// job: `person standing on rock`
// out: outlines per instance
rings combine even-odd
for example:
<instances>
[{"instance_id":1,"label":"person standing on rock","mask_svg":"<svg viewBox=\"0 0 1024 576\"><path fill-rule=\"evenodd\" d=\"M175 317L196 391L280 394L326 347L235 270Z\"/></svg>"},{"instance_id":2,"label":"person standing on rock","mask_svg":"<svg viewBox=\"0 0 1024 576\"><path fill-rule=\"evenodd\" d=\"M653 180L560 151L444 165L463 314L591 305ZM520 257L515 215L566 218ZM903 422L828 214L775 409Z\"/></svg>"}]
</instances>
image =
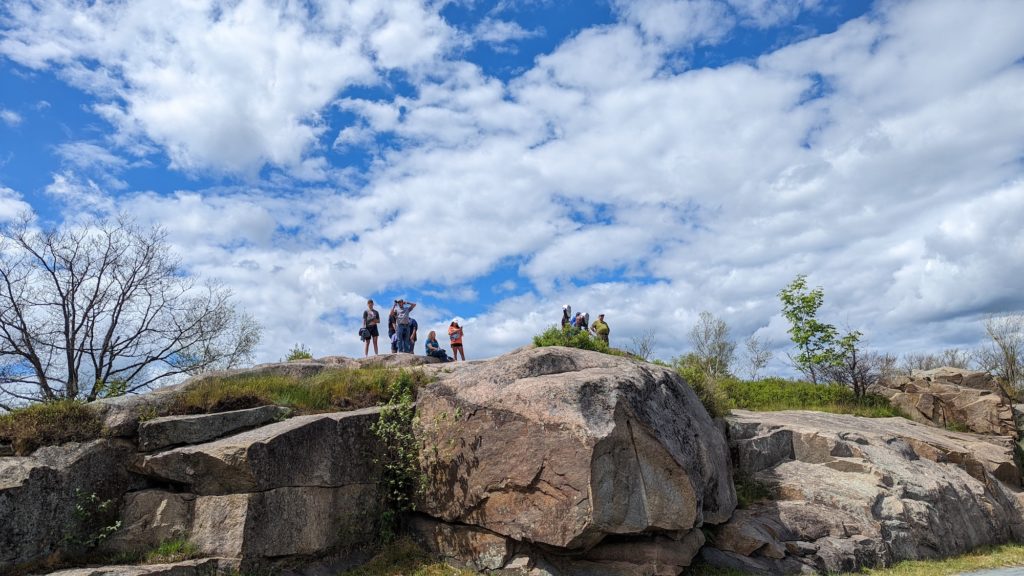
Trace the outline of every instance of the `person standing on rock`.
<instances>
[{"instance_id":1,"label":"person standing on rock","mask_svg":"<svg viewBox=\"0 0 1024 576\"><path fill-rule=\"evenodd\" d=\"M570 304L565 304L563 307L563 313L561 321L561 326L564 331L569 325L570 327L573 323L573 318Z\"/></svg>"},{"instance_id":2,"label":"person standing on rock","mask_svg":"<svg viewBox=\"0 0 1024 576\"><path fill-rule=\"evenodd\" d=\"M598 318L592 323L591 331L601 340L607 345L609 342L609 338L610 328L604 319L604 313L598 315Z\"/></svg>"},{"instance_id":3,"label":"person standing on rock","mask_svg":"<svg viewBox=\"0 0 1024 576\"><path fill-rule=\"evenodd\" d=\"M411 302L407 302L402 298L396 299L392 309L396 317L396 322L398 346L398 352L403 353L412 353L411 331L410 320L410 312L416 307L416 303Z\"/></svg>"},{"instance_id":4,"label":"person standing on rock","mask_svg":"<svg viewBox=\"0 0 1024 576\"><path fill-rule=\"evenodd\" d=\"M418 323L415 318L410 318L410 346L408 352L415 353L415 349L418 338Z\"/></svg>"},{"instance_id":5,"label":"person standing on rock","mask_svg":"<svg viewBox=\"0 0 1024 576\"><path fill-rule=\"evenodd\" d=\"M397 353L398 351L397 328L396 313L393 307L388 316L388 334L391 347L391 353Z\"/></svg>"},{"instance_id":6,"label":"person standing on rock","mask_svg":"<svg viewBox=\"0 0 1024 576\"><path fill-rule=\"evenodd\" d=\"M461 359L465 362L465 357L462 338L463 338L463 330L457 321L452 321L448 330L449 337L451 342L452 354L453 360L458 360L461 354Z\"/></svg>"},{"instance_id":7,"label":"person standing on rock","mask_svg":"<svg viewBox=\"0 0 1024 576\"><path fill-rule=\"evenodd\" d=\"M375 355L379 355L378 348L378 340L379 334L378 325L380 322L379 312L374 309L374 303L372 299L367 300L367 309L363 313L363 326L368 332L370 338L364 339L364 358L368 353L371 337Z\"/></svg>"}]
</instances>

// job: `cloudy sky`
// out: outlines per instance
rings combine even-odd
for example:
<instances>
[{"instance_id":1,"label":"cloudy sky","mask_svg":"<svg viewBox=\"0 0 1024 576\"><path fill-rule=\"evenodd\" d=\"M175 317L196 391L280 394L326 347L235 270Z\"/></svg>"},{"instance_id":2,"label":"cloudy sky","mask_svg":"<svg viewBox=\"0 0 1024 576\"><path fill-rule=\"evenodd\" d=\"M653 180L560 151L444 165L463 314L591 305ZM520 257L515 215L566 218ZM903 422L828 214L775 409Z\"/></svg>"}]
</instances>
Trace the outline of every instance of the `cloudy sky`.
<instances>
[{"instance_id":1,"label":"cloudy sky","mask_svg":"<svg viewBox=\"0 0 1024 576\"><path fill-rule=\"evenodd\" d=\"M687 350L687 331L703 309L726 320L738 340L755 333L784 353L789 344L776 293L799 273L826 290L822 319L863 331L871 348L900 353L973 346L982 339L981 319L992 313L1024 309L1024 3L1019 0L852 1L848 0L110 0L5 0L0 7L0 221L30 209L42 224L60 225L86 216L123 213L164 226L190 271L225 282L266 329L257 360L278 361L297 342L319 355L363 353L355 333L368 296L385 305L400 295L417 302L420 326L442 330L454 316L465 320L468 357L493 356L521 345L560 317L561 306L607 315L614 344L628 348L632 338L652 329L658 357L667 359Z\"/></svg>"}]
</instances>

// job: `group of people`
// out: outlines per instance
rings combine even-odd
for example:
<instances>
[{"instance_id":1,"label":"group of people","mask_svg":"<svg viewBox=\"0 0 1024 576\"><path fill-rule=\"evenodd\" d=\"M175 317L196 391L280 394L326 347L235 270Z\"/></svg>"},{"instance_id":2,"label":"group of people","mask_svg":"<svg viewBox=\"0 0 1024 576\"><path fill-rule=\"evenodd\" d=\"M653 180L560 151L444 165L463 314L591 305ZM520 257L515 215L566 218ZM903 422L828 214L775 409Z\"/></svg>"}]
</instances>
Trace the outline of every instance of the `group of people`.
<instances>
[{"instance_id":1,"label":"group of people","mask_svg":"<svg viewBox=\"0 0 1024 576\"><path fill-rule=\"evenodd\" d=\"M391 344L391 353L413 353L416 345L418 333L418 323L410 314L417 304L400 298L395 300L388 316L388 334ZM446 350L440 346L436 336L436 331L432 330L428 333L425 343L425 355L436 357L445 361L466 360L463 345L463 328L454 319L449 326L448 331L453 357L448 357ZM372 298L367 303L367 309L363 313L363 326L358 332L364 343L364 356L368 356L369 347L372 342L375 355L379 354L378 345L379 331L378 326L381 320L379 311L375 307Z\"/></svg>"},{"instance_id":2,"label":"group of people","mask_svg":"<svg viewBox=\"0 0 1024 576\"><path fill-rule=\"evenodd\" d=\"M591 325L589 313L578 312L573 317L571 305L567 304L563 306L561 324L563 331L570 328L588 331L607 344L609 343L609 336L610 330L609 326L604 319L605 315L603 313L599 314L597 319Z\"/></svg>"}]
</instances>

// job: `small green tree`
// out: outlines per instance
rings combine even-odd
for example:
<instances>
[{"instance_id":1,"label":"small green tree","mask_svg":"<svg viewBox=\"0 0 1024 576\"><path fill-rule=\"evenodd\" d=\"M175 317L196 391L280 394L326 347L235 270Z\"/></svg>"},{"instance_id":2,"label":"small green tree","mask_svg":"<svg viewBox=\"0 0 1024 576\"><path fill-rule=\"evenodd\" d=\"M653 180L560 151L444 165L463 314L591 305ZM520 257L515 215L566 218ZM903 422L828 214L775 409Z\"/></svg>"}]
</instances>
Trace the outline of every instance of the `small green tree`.
<instances>
[{"instance_id":1,"label":"small green tree","mask_svg":"<svg viewBox=\"0 0 1024 576\"><path fill-rule=\"evenodd\" d=\"M782 314L790 323L789 333L799 352L792 359L797 368L814 384L822 383L836 368L845 366L851 358L857 366L858 346L862 333L853 330L840 338L834 325L822 322L817 319L817 312L823 303L824 295L823 288L808 289L805 275L800 274L790 284L780 291L779 296L782 303ZM851 383L858 396L863 393L863 386Z\"/></svg>"}]
</instances>

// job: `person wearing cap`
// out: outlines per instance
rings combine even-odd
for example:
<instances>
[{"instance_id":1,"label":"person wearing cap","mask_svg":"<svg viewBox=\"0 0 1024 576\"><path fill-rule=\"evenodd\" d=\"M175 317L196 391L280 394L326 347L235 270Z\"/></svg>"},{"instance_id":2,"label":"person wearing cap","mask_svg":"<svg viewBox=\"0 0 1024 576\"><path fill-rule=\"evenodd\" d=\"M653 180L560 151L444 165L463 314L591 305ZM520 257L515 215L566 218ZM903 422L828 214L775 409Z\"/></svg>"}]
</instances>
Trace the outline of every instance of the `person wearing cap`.
<instances>
[{"instance_id":1,"label":"person wearing cap","mask_svg":"<svg viewBox=\"0 0 1024 576\"><path fill-rule=\"evenodd\" d=\"M610 329L604 318L604 313L598 315L598 318L592 323L591 331L607 344L609 343L609 335Z\"/></svg>"},{"instance_id":2,"label":"person wearing cap","mask_svg":"<svg viewBox=\"0 0 1024 576\"><path fill-rule=\"evenodd\" d=\"M393 310L396 315L397 336L398 344L398 352L412 353L412 349L410 319L410 313L416 307L416 303L410 302L406 302L402 297L394 301Z\"/></svg>"}]
</instances>

